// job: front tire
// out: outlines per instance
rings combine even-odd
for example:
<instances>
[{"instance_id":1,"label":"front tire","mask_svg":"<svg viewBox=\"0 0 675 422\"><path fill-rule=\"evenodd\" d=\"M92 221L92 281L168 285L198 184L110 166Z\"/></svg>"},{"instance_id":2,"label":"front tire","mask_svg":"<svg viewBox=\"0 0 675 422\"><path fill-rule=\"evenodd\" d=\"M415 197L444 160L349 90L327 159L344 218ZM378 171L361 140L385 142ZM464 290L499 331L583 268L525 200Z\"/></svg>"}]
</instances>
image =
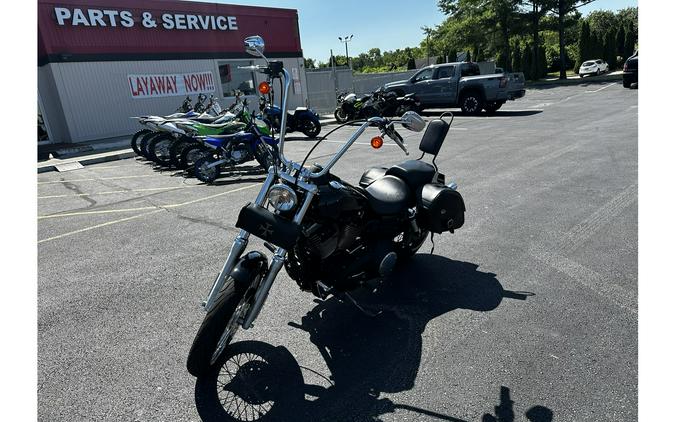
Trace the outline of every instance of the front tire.
<instances>
[{"instance_id":1,"label":"front tire","mask_svg":"<svg viewBox=\"0 0 675 422\"><path fill-rule=\"evenodd\" d=\"M187 368L189 373L196 377L207 374L217 360L216 351L221 348L219 355L229 344L239 326L239 318L243 317L247 308L245 299L246 287L237 285L233 278L229 277L216 298L214 306L205 317L194 340L187 359Z\"/></svg>"},{"instance_id":2,"label":"front tire","mask_svg":"<svg viewBox=\"0 0 675 422\"><path fill-rule=\"evenodd\" d=\"M211 150L203 145L195 143L190 145L183 149L180 155L179 168L185 170L189 170L193 168L197 161L211 152Z\"/></svg>"},{"instance_id":3,"label":"front tire","mask_svg":"<svg viewBox=\"0 0 675 422\"><path fill-rule=\"evenodd\" d=\"M138 131L132 136L131 141L130 143L133 150L137 155L141 156L140 148L139 143L141 138L146 135L151 133L153 132L149 129L143 129Z\"/></svg>"},{"instance_id":4,"label":"front tire","mask_svg":"<svg viewBox=\"0 0 675 422\"><path fill-rule=\"evenodd\" d=\"M150 160L162 166L168 167L171 163L170 158L170 148L175 140L172 135L168 134L162 134L164 135L153 138L148 144L147 150L148 150Z\"/></svg>"},{"instance_id":5,"label":"front tire","mask_svg":"<svg viewBox=\"0 0 675 422\"><path fill-rule=\"evenodd\" d=\"M334 113L334 116L338 123L345 123L350 120L349 112L348 114L342 107L337 107Z\"/></svg>"},{"instance_id":6,"label":"front tire","mask_svg":"<svg viewBox=\"0 0 675 422\"><path fill-rule=\"evenodd\" d=\"M218 165L212 167L208 167L219 159L211 156L206 156L196 161L194 167L194 173L196 178L201 181L208 184L212 183L217 179L220 174L220 166Z\"/></svg>"},{"instance_id":7,"label":"front tire","mask_svg":"<svg viewBox=\"0 0 675 422\"><path fill-rule=\"evenodd\" d=\"M468 115L478 115L482 110L484 106L484 101L481 94L476 91L470 91L464 94L463 94L460 101L460 105L462 112Z\"/></svg>"}]
</instances>

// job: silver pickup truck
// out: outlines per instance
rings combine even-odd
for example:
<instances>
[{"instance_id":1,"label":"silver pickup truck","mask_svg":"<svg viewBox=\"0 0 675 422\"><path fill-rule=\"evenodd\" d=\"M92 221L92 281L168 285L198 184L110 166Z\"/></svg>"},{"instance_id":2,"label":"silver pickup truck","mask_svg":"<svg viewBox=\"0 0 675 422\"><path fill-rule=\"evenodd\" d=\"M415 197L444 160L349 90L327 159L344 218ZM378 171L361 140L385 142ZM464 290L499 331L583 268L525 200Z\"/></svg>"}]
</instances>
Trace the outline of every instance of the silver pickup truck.
<instances>
[{"instance_id":1,"label":"silver pickup truck","mask_svg":"<svg viewBox=\"0 0 675 422\"><path fill-rule=\"evenodd\" d=\"M522 73L500 73L485 75L480 75L479 67L476 63L468 62L457 62L428 66L423 68L413 75L410 79L388 83L384 85L384 90L396 92L400 96L407 94L414 93L421 103L421 108L433 108L460 107L465 114L479 114L483 109L488 113L494 113L508 100L519 98L525 96L524 77Z\"/></svg>"}]
</instances>

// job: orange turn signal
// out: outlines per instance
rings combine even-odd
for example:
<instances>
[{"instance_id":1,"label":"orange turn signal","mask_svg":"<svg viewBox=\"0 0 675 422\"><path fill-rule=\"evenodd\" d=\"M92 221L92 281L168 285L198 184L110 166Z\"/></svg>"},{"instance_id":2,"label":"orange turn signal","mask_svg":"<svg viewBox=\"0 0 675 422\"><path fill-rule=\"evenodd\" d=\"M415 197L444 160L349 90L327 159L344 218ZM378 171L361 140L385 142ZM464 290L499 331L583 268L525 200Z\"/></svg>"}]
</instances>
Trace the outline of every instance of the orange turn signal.
<instances>
[{"instance_id":1,"label":"orange turn signal","mask_svg":"<svg viewBox=\"0 0 675 422\"><path fill-rule=\"evenodd\" d=\"M379 149L383 144L384 143L383 138L379 136L376 136L371 139L371 146L376 149Z\"/></svg>"},{"instance_id":2,"label":"orange turn signal","mask_svg":"<svg viewBox=\"0 0 675 422\"><path fill-rule=\"evenodd\" d=\"M271 89L271 87L269 83L265 81L263 81L258 85L258 89L261 94L265 95L269 93Z\"/></svg>"}]
</instances>

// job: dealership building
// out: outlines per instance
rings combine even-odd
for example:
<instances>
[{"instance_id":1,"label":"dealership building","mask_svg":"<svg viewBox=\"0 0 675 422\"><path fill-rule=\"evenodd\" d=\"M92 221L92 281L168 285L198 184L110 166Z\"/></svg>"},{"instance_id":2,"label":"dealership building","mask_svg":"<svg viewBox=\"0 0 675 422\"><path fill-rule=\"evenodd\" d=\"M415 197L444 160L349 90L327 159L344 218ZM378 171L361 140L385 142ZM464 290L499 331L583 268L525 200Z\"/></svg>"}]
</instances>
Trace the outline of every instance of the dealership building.
<instances>
[{"instance_id":1,"label":"dealership building","mask_svg":"<svg viewBox=\"0 0 675 422\"><path fill-rule=\"evenodd\" d=\"M182 1L138 0L67 0L59 2L38 0L38 107L51 143L74 143L129 135L140 128L138 122L129 117L150 114L163 115L173 113L188 94L196 102L198 93L215 94L223 108L233 102L235 91L239 90L249 97L252 107L257 107L256 88L266 75L237 67L265 63L244 53L243 40L250 35L261 35L266 41L265 53L268 58L282 61L293 77L289 98L289 107L304 106L307 102L306 83L296 10Z\"/></svg>"}]
</instances>

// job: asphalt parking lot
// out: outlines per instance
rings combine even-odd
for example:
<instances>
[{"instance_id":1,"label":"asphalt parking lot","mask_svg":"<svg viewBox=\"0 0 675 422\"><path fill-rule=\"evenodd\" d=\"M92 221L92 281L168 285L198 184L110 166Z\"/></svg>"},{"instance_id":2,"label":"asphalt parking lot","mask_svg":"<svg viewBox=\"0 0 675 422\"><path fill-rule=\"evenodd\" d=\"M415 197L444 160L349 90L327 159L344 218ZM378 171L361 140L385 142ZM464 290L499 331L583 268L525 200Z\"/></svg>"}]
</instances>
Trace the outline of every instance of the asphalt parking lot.
<instances>
[{"instance_id":1,"label":"asphalt parking lot","mask_svg":"<svg viewBox=\"0 0 675 422\"><path fill-rule=\"evenodd\" d=\"M253 330L238 333L236 340L255 340L289 351L307 387L307 399L286 420L614 421L637 421L637 136L638 90L624 89L619 82L530 89L524 99L508 103L494 116L457 116L436 162L448 179L456 182L467 203L466 225L454 234L437 235L434 255L429 255L430 243L377 294L359 296L367 308L383 312L370 318L350 304L331 299L318 304L282 271ZM41 421L197 421L194 380L185 370L186 355L203 316L201 305L236 233L233 225L239 209L256 195L263 175L250 165L238 176L221 178L214 186L207 186L132 158L60 173L38 175L38 349L38 414ZM369 145L365 134L332 172L355 184L367 166L394 164L406 158L392 142L375 151ZM344 127L318 148L312 161L323 162L353 130ZM296 138L286 145L289 157L299 160L313 143ZM406 132L404 136L414 158L421 134Z\"/></svg>"}]
</instances>

